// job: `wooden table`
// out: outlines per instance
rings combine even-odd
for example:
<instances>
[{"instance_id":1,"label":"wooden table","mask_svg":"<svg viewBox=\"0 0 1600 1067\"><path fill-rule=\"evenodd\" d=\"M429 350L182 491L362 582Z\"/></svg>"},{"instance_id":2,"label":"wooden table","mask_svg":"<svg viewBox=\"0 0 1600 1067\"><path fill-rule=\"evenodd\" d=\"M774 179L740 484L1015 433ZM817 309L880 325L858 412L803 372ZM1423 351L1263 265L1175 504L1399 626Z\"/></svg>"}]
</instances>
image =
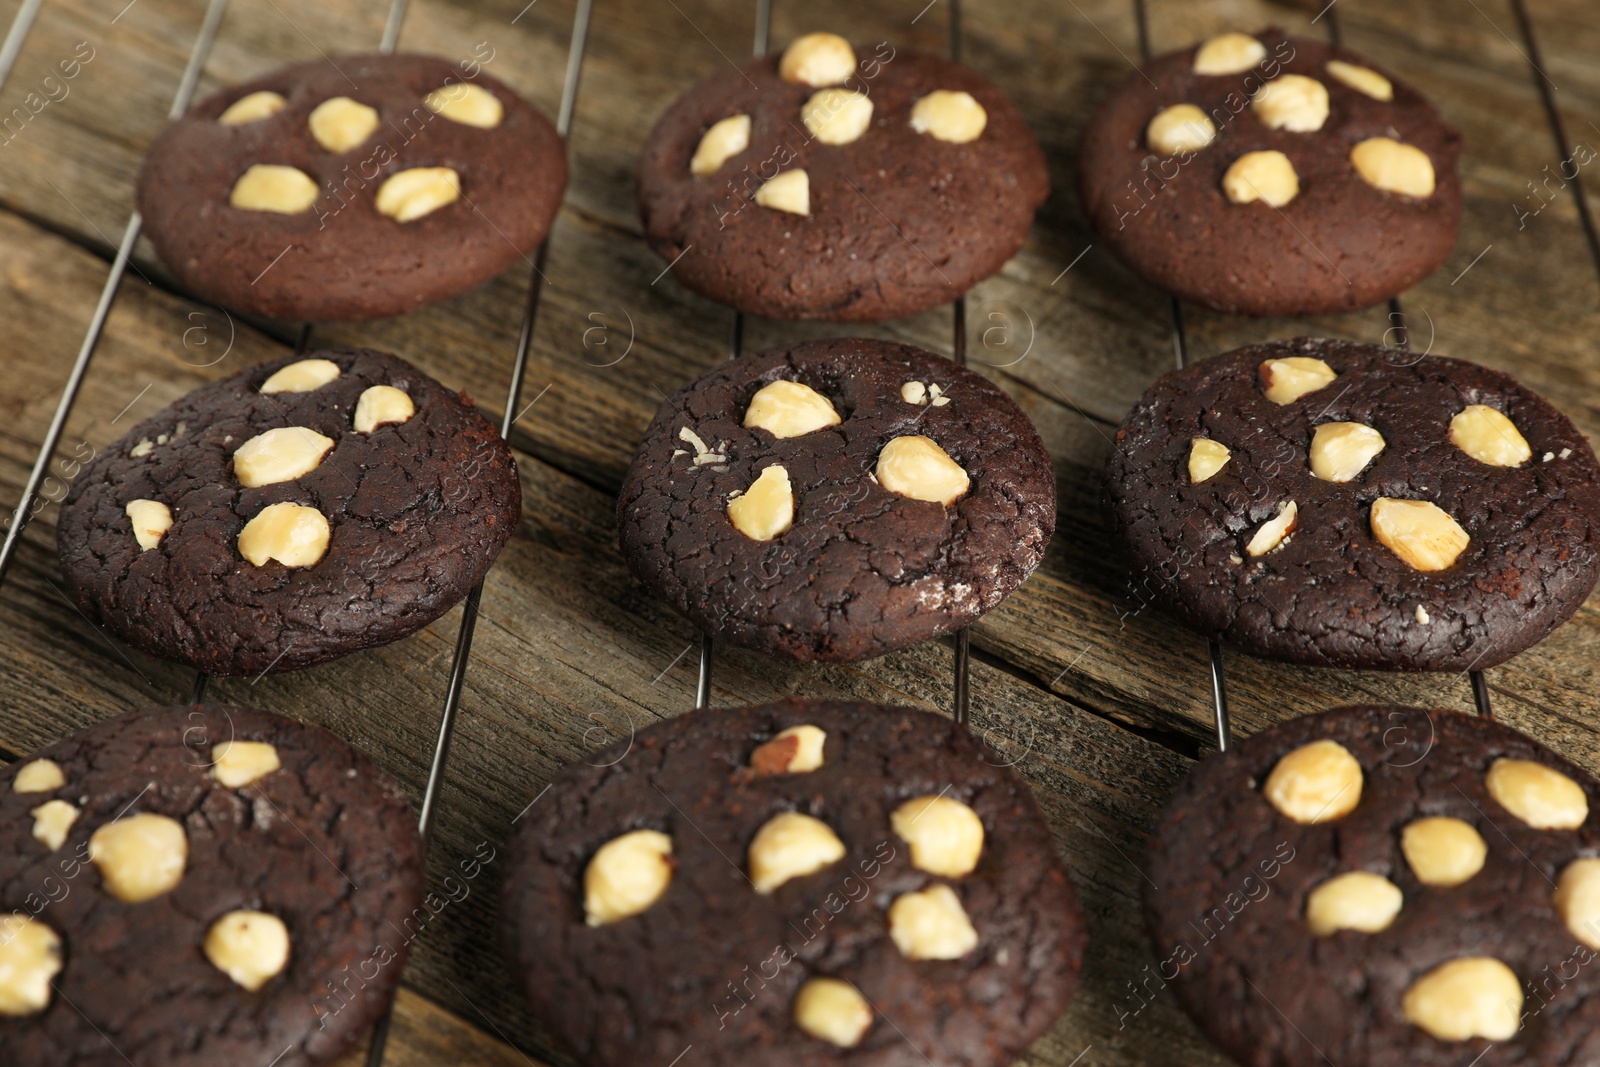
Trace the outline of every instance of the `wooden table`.
<instances>
[{"instance_id":1,"label":"wooden table","mask_svg":"<svg viewBox=\"0 0 1600 1067\"><path fill-rule=\"evenodd\" d=\"M971 364L1008 390L1036 421L1057 462L1060 529L1038 574L972 631L972 718L1033 783L1082 896L1093 940L1072 1010L1025 1058L1038 1064L1224 1064L1164 991L1133 1015L1150 953L1139 920L1137 859L1163 801L1194 759L1214 746L1205 643L1148 608L1117 562L1098 514L1099 473L1114 429L1137 395L1174 361L1171 303L1110 258L1086 226L1073 192L1076 145L1089 109L1141 51L1133 0L968 0L963 37L966 59L1014 94L1046 147L1056 188L1022 253L967 298ZM664 394L724 359L732 313L680 288L641 242L632 186L637 151L657 113L686 86L751 48L754 0L599 0L571 140L573 182L552 236L524 403L513 433L526 500L524 520L487 582L430 865L435 884L484 843L502 853L512 821L563 765L693 703L699 634L631 582L616 550L612 499L643 428ZM1600 21L1594 0L1525 0L1460 0L1341 0L1327 13L1251 0L1148 0L1149 47L1159 53L1221 30L1279 23L1318 37L1331 31L1421 87L1464 134L1465 225L1450 262L1403 298L1413 346L1506 369L1565 409L1587 433L1600 429L1600 261L1582 226L1570 173L1600 146ZM0 397L0 503L18 499L126 221L140 155L161 126L202 13L200 0L47 0L0 103L0 241L5 249L0 307L7 343ZM0 594L0 755L7 760L130 707L183 701L193 677L124 647L89 624L64 598L53 548L57 479ZM108 445L124 428L204 382L290 350L294 324L246 322L189 299L141 246L58 452L62 463ZM495 944L498 863L438 913L414 947L387 1059L388 1064L570 1062L528 1018ZM318 721L363 747L421 798L461 610L416 636L306 673L214 683L208 696ZM494 410L504 396L529 273L520 267L464 296L396 320L316 329L317 345L367 344L397 352ZM555 113L575 0L412 0L400 44L453 58L492 49L487 70ZM1488 677L1497 715L1600 773L1600 599L1592 599L1570 624ZM201 79L202 94L308 58L376 47L387 9L381 0L234 0ZM952 647L940 642L851 667L805 668L735 651L719 655L713 703L739 705L796 693L951 707ZM1383 701L1471 708L1466 679L1297 669L1227 656L1234 726L1241 735L1340 702ZM777 0L773 42L820 27L937 51L946 47L948 0ZM1229 317L1183 308L1190 358L1306 333L1395 342L1385 309L1299 322ZM948 309L859 331L950 351ZM752 320L747 348L839 330ZM69 83L44 81L73 51L90 57Z\"/></svg>"}]
</instances>

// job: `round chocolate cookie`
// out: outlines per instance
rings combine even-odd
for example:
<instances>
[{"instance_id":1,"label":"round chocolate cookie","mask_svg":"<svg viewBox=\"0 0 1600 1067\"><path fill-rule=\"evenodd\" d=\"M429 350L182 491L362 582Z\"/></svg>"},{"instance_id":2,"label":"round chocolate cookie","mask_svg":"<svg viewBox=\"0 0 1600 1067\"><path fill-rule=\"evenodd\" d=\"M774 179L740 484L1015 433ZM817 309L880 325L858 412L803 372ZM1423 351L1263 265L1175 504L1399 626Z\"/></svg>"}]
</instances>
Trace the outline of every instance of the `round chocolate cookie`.
<instances>
[{"instance_id":1,"label":"round chocolate cookie","mask_svg":"<svg viewBox=\"0 0 1600 1067\"><path fill-rule=\"evenodd\" d=\"M1122 81L1102 102L1085 131L1080 157L1079 194L1099 235L1136 274L1177 296L1225 312L1258 315L1304 315L1364 308L1398 294L1441 266L1453 247L1463 207L1457 164L1461 140L1423 96L1357 53L1269 29L1256 35L1230 34L1154 59Z\"/></svg>"},{"instance_id":2,"label":"round chocolate cookie","mask_svg":"<svg viewBox=\"0 0 1600 1067\"><path fill-rule=\"evenodd\" d=\"M1541 640L1581 606L1600 574L1600 468L1588 443L1563 414L1506 375L1468 362L1339 341L1301 339L1246 348L1165 375L1150 388L1120 428L1105 471L1111 526L1131 557L1134 584L1187 625L1250 653L1303 664L1376 669L1459 671L1492 667Z\"/></svg>"},{"instance_id":3,"label":"round chocolate cookie","mask_svg":"<svg viewBox=\"0 0 1600 1067\"><path fill-rule=\"evenodd\" d=\"M793 660L856 662L955 631L987 612L1018 587L1039 563L1054 529L1055 491L1052 461L1027 416L1005 393L982 377L921 349L876 340L842 339L803 343L740 358L685 386L659 409L625 479L617 508L622 553L640 580L709 634Z\"/></svg>"},{"instance_id":4,"label":"round chocolate cookie","mask_svg":"<svg viewBox=\"0 0 1600 1067\"><path fill-rule=\"evenodd\" d=\"M1081 965L1085 935L1071 883L1057 856L1050 831L1022 779L953 721L928 712L858 703L788 700L757 708L695 712L654 726L560 775L517 827L500 907L507 955L524 983L535 1014L583 1063L603 1067L673 1062L691 1044L700 1064L819 1065L997 1067L1010 1063L1065 1010Z\"/></svg>"},{"instance_id":5,"label":"round chocolate cookie","mask_svg":"<svg viewBox=\"0 0 1600 1067\"><path fill-rule=\"evenodd\" d=\"M883 44L853 45L830 33L800 37L784 53L716 71L672 104L657 121L639 162L639 196L646 238L686 287L745 312L777 318L864 322L910 315L954 299L995 272L1020 248L1050 186L1043 154L1012 100L986 79L956 62Z\"/></svg>"},{"instance_id":6,"label":"round chocolate cookie","mask_svg":"<svg viewBox=\"0 0 1600 1067\"><path fill-rule=\"evenodd\" d=\"M1600 825L1600 783L1530 738L1487 720L1451 711L1349 706L1277 726L1199 764L1174 796L1153 836L1146 865L1145 908L1158 962L1147 970L1150 993L1169 984L1203 1030L1239 1063L1255 1067L1463 1067L1478 1060L1531 1067L1577 1067L1600 1058ZM1126 998L1116 1009L1125 1026L1142 1002Z\"/></svg>"},{"instance_id":7,"label":"round chocolate cookie","mask_svg":"<svg viewBox=\"0 0 1600 1067\"><path fill-rule=\"evenodd\" d=\"M0 1062L33 1067L100 1067L130 1063L190 1067L224 1064L301 1067L332 1063L385 1012L399 981L423 891L422 846L409 803L397 785L370 760L321 728L243 708L214 705L164 708L129 713L47 746L5 771L0 783Z\"/></svg>"},{"instance_id":8,"label":"round chocolate cookie","mask_svg":"<svg viewBox=\"0 0 1600 1067\"><path fill-rule=\"evenodd\" d=\"M161 259L184 289L234 310L286 319L351 320L398 314L467 290L531 254L544 239L564 193L567 176L565 146L548 119L472 60L456 64L424 55L342 55L292 66L209 98L166 128L150 148L139 177L137 199L146 232Z\"/></svg>"},{"instance_id":9,"label":"round chocolate cookie","mask_svg":"<svg viewBox=\"0 0 1600 1067\"><path fill-rule=\"evenodd\" d=\"M366 350L324 352L267 362L201 388L140 424L83 468L61 508L57 547L68 592L84 613L136 647L218 676L296 670L408 635L445 613L481 580L520 519L520 487L510 450L472 403L392 355Z\"/></svg>"}]
</instances>

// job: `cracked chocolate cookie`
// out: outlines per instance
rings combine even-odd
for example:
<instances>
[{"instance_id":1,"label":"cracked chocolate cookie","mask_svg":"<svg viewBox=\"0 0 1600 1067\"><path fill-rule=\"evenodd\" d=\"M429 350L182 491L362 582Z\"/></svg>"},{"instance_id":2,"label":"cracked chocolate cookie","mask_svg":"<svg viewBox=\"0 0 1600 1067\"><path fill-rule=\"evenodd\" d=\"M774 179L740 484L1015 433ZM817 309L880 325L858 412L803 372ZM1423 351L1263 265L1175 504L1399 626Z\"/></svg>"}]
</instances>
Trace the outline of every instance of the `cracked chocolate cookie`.
<instances>
[{"instance_id":1,"label":"cracked chocolate cookie","mask_svg":"<svg viewBox=\"0 0 1600 1067\"><path fill-rule=\"evenodd\" d=\"M879 43L853 45L836 35L818 33L798 38L781 54L718 70L672 104L655 124L639 163L639 199L647 239L686 287L746 312L776 318L863 322L910 315L954 299L995 272L1020 248L1050 186L1043 154L1014 103L998 88L960 63Z\"/></svg>"},{"instance_id":2,"label":"cracked chocolate cookie","mask_svg":"<svg viewBox=\"0 0 1600 1067\"><path fill-rule=\"evenodd\" d=\"M84 1067L124 1063L190 1067L225 1064L312 1067L333 1062L379 1019L395 992L423 887L422 847L410 806L398 786L371 761L324 729L252 710L213 704L132 712L50 745L0 773L0 1062L34 1067Z\"/></svg>"},{"instance_id":3,"label":"cracked chocolate cookie","mask_svg":"<svg viewBox=\"0 0 1600 1067\"><path fill-rule=\"evenodd\" d=\"M1463 206L1457 167L1461 139L1419 93L1357 53L1269 29L1254 36L1231 33L1153 60L1121 82L1102 102L1084 133L1079 174L1080 196L1098 233L1135 274L1178 296L1220 311L1256 315L1301 315L1350 310L1376 304L1404 290L1439 268L1453 248Z\"/></svg>"},{"instance_id":4,"label":"cracked chocolate cookie","mask_svg":"<svg viewBox=\"0 0 1600 1067\"><path fill-rule=\"evenodd\" d=\"M948 360L912 347L875 340L841 339L805 343L742 357L685 386L659 409L626 476L618 504L619 536L624 555L637 578L710 635L786 658L830 662L857 661L956 631L989 610L1017 588L1039 563L1054 529L1055 491L1052 461L1027 416L999 387Z\"/></svg>"},{"instance_id":5,"label":"cracked chocolate cookie","mask_svg":"<svg viewBox=\"0 0 1600 1067\"><path fill-rule=\"evenodd\" d=\"M68 593L86 615L136 647L217 676L297 670L411 634L446 612L482 579L520 518L520 487L510 449L473 404L394 356L368 350L343 350L272 361L200 388L139 425L84 467L63 504L58 526L58 550Z\"/></svg>"},{"instance_id":6,"label":"cracked chocolate cookie","mask_svg":"<svg viewBox=\"0 0 1600 1067\"><path fill-rule=\"evenodd\" d=\"M467 290L533 253L543 240L562 199L567 177L565 146L546 117L482 69L491 55L457 63L420 55L343 55L292 66L209 98L167 127L151 147L139 176L137 201L148 235L162 261L185 289L224 306L248 313L297 320L353 320L398 314Z\"/></svg>"},{"instance_id":7,"label":"cracked chocolate cookie","mask_svg":"<svg viewBox=\"0 0 1600 1067\"><path fill-rule=\"evenodd\" d=\"M953 721L928 712L858 703L790 700L762 707L696 712L658 724L562 773L518 825L500 907L507 954L525 985L536 1016L585 1063L605 1067L671 1062L692 1045L699 1063L787 1066L832 1063L997 1067L1010 1063L1064 1011L1080 970L1085 934L1071 884L1057 857L1051 833L1021 777Z\"/></svg>"},{"instance_id":8,"label":"cracked chocolate cookie","mask_svg":"<svg viewBox=\"0 0 1600 1067\"><path fill-rule=\"evenodd\" d=\"M1129 553L1136 587L1192 628L1253 654L1305 664L1374 669L1460 671L1492 667L1541 640L1580 607L1600 575L1600 470L1590 445L1562 413L1507 375L1468 362L1340 341L1300 339L1245 348L1161 377L1142 398L1121 427L1105 471L1111 526Z\"/></svg>"},{"instance_id":9,"label":"cracked chocolate cookie","mask_svg":"<svg viewBox=\"0 0 1600 1067\"><path fill-rule=\"evenodd\" d=\"M1256 1067L1325 1067L1329 1063L1390 1067L1461 1067L1479 1060L1540 1067L1576 1067L1600 1058L1600 936L1600 783L1540 744L1502 725L1452 711L1368 706L1342 708L1282 724L1201 762L1172 799L1153 837L1146 867L1145 908L1158 960L1141 981L1150 994L1169 984L1203 1030L1238 1062ZM1129 997L1116 1008L1124 1022L1143 1005Z\"/></svg>"}]
</instances>

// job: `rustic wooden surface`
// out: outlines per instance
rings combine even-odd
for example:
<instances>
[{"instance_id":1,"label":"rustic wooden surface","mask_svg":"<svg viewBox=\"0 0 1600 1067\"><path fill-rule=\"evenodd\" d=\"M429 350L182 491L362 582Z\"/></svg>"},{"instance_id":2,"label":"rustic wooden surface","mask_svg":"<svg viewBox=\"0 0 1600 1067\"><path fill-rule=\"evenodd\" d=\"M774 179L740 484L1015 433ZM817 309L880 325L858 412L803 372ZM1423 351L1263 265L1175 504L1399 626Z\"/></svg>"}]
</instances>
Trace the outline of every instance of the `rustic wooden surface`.
<instances>
[{"instance_id":1,"label":"rustic wooden surface","mask_svg":"<svg viewBox=\"0 0 1600 1067\"><path fill-rule=\"evenodd\" d=\"M1139 54L1133 0L967 0L965 58L1014 93L1046 148L1056 188L1022 254L969 297L970 358L1031 413L1057 460L1060 530L1038 575L973 631L973 717L1034 784L1083 898L1093 938L1081 991L1068 1015L1025 1058L1031 1063L1220 1065L1223 1060L1163 992L1141 1010L1128 988L1151 958L1138 916L1140 848L1172 786L1213 743L1203 643L1145 606L1119 569L1097 515L1098 473L1121 415L1173 358L1170 304L1098 248L1072 193L1076 144L1089 109ZM724 358L731 313L678 287L639 240L631 171L642 139L663 105L690 83L751 48L753 0L599 0L571 142L574 182L554 231L524 403L514 434L527 502L523 524L488 580L430 872L437 883L483 843L502 851L512 821L563 765L693 703L696 633L631 583L615 549L612 499L635 443L662 395ZM1572 186L1554 177L1579 143L1600 148L1600 23L1591 0L1527 0L1542 59L1537 73L1512 0L1339 0L1331 16L1257 0L1148 0L1151 47L1166 51L1222 29L1277 23L1322 36L1336 19L1345 39L1423 88L1465 135L1466 222L1451 261L1403 298L1414 346L1502 367L1551 398L1592 435L1600 426L1600 263L1590 255ZM0 399L0 504L17 500L128 214L140 154L162 124L203 8L198 0L49 0L0 101L0 116L49 89L57 97L0 146L0 316L8 339ZM63 597L53 550L54 506L46 504L0 597L0 746L6 759L129 707L183 700L192 677L125 648L90 626ZM78 457L202 382L287 351L294 325L240 321L185 297L141 247L58 455ZM527 1017L495 947L495 864L417 940L391 1043L389 1064L570 1062ZM420 799L460 611L409 640L297 675L213 684L211 696L319 721L368 750ZM316 344L366 343L398 352L500 411L528 273L522 266L471 293L396 321L317 329ZM462 58L487 41L491 71L553 114L558 98L574 0L413 0L400 45ZM1497 715L1600 772L1600 597L1548 640L1489 675ZM234 0L202 80L202 93L287 63L375 47L387 8L381 0ZM951 649L936 643L855 667L801 668L738 652L718 657L714 701L731 705L801 692L950 707ZM1300 670L1227 656L1235 727L1242 734L1335 703L1374 700L1471 707L1465 678ZM822 27L932 50L946 46L946 2L777 0L773 41ZM1185 308L1190 353L1198 359L1253 341L1310 333L1394 341L1384 309L1309 321L1241 319ZM950 351L948 310L861 331ZM750 322L748 347L837 329ZM43 81L82 41L94 51L65 93ZM1569 142L1558 143L1537 86L1548 78ZM1582 173L1600 193L1600 167Z\"/></svg>"}]
</instances>

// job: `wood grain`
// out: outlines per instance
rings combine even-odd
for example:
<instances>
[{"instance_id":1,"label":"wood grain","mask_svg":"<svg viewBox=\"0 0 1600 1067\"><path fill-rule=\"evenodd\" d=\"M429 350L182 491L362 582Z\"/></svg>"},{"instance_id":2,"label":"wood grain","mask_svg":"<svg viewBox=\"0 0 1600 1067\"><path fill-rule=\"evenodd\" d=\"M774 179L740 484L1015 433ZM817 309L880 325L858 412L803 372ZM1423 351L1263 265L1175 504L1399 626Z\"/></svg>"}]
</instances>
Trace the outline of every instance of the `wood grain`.
<instances>
[{"instance_id":1,"label":"wood grain","mask_svg":"<svg viewBox=\"0 0 1600 1067\"><path fill-rule=\"evenodd\" d=\"M974 630L974 714L1036 787L1084 900L1093 939L1083 990L1066 1018L1028 1054L1031 1063L1157 1064L1224 1063L1163 992L1142 1010L1129 987L1152 959L1140 923L1138 854L1167 794L1213 737L1203 643L1147 606L1122 572L1099 518L1099 472L1122 414L1173 358L1170 304L1097 246L1073 194L1076 144L1090 107L1130 70L1139 46L1132 0L1010 0L966 8L965 58L1013 93L1044 143L1056 188L1023 252L968 297L970 361L1014 396L1037 422L1057 464L1061 528L1037 576ZM696 634L631 582L616 552L611 500L642 430L664 394L725 358L731 313L679 287L640 241L632 177L639 146L660 109L690 82L749 52L753 17L749 0L600 0L571 141L574 182L552 236L543 302L515 435L527 503L525 519L487 584L430 872L437 885L481 844L502 850L512 822L561 766L693 703ZM1529 183L1561 161L1509 2L1339 0L1334 15L1345 40L1424 89L1466 137L1464 232L1447 266L1403 298L1413 345L1507 369L1550 397L1592 435L1600 426L1600 284L1569 185L1527 218ZM105 274L107 251L125 223L141 152L161 126L202 9L191 0L139 0L125 11L61 0L47 4L0 103L3 117L88 41L94 58L0 149L0 315L10 339L0 411L0 501L15 501ZM47 504L1 597L4 689L0 747L14 755L129 707L181 699L191 678L110 641L61 596ZM125 427L201 383L286 350L293 324L244 322L184 298L141 247L58 455L105 446ZM529 1020L495 946L496 864L418 938L398 1016L390 1064L569 1060ZM420 798L459 611L407 641L296 675L216 684L212 694L320 722L365 748ZM368 344L396 351L500 411L529 271L526 264L465 295L395 321L316 329L316 344ZM401 44L457 57L488 41L491 72L553 113L573 8L571 0L414 0ZM1570 624L1489 676L1499 717L1600 771L1600 598ZM201 84L203 92L294 62L374 47L385 9L343 0L240 2L230 10ZM952 651L938 643L854 667L800 668L737 652L718 656L715 703L744 703L796 692L949 707ZM1243 734L1334 703L1377 700L1470 707L1466 679L1295 669L1227 656L1236 728ZM1600 144L1595 22L1585 0L1528 0L1570 135ZM774 41L819 27L847 27L853 38L944 48L946 3L777 2ZM1152 48L1169 50L1219 30L1277 23L1324 35L1331 19L1262 0L1148 0ZM1187 307L1183 315L1194 359L1264 339L1310 333L1394 342L1384 309L1304 321L1239 319ZM941 310L859 331L950 351L950 312ZM747 347L842 332L834 328L751 321Z\"/></svg>"}]
</instances>

